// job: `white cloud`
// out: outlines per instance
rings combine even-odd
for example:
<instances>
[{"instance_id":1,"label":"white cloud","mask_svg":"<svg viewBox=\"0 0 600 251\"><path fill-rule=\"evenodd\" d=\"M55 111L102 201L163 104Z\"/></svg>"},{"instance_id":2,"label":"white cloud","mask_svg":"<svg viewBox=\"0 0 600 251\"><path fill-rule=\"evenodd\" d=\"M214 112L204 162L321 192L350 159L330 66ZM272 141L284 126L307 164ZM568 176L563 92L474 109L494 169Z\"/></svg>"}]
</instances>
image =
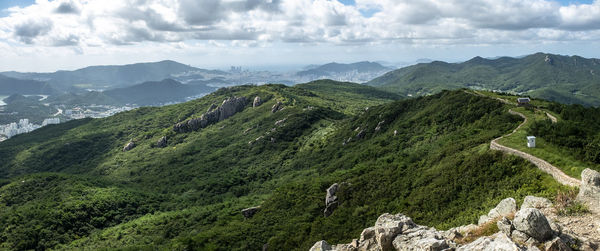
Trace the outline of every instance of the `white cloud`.
<instances>
[{"instance_id":1,"label":"white cloud","mask_svg":"<svg viewBox=\"0 0 600 251\"><path fill-rule=\"evenodd\" d=\"M61 47L61 53L112 53L124 48L148 51L171 48L176 51L193 48L201 40L202 48L214 46L209 41L228 46L244 48L264 48L286 44L293 46L327 45L332 46L388 45L401 44L410 46L485 45L538 43L596 41L600 39L600 0L590 4L574 4L563 6L552 0L357 0L355 6L344 5L335 0L52 0L37 0L33 5L21 8L17 7L8 10L8 16L0 18L0 45L10 48L18 53L48 53L53 47ZM372 16L363 16L364 11L371 11Z\"/></svg>"}]
</instances>

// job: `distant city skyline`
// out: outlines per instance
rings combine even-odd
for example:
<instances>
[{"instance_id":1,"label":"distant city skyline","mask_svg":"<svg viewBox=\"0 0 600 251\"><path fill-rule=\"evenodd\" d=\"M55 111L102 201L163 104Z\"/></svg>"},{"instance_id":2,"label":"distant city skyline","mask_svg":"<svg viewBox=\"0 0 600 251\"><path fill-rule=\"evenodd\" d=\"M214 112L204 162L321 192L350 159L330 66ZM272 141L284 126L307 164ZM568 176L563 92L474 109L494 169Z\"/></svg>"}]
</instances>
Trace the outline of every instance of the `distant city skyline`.
<instances>
[{"instance_id":1,"label":"distant city skyline","mask_svg":"<svg viewBox=\"0 0 600 251\"><path fill-rule=\"evenodd\" d=\"M600 58L600 0L569 1L537 0L423 0L419 1L387 0L254 0L248 1L226 0L17 0L13 1L0 1L0 50L3 54L0 63L0 71L28 71L43 72L75 69L93 65L124 64L165 60L173 60L200 68L227 69L232 65L253 69L289 69L306 65L333 62L347 63L361 61L412 62L421 58L458 62L474 57L520 56L539 52Z\"/></svg>"}]
</instances>

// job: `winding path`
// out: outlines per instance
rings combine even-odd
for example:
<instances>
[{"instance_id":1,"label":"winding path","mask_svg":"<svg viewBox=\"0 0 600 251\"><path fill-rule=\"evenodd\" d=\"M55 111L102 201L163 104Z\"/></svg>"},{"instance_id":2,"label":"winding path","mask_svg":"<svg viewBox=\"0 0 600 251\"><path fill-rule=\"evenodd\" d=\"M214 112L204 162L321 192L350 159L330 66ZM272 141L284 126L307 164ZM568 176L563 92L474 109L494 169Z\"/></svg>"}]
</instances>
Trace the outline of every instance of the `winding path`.
<instances>
[{"instance_id":1,"label":"winding path","mask_svg":"<svg viewBox=\"0 0 600 251\"><path fill-rule=\"evenodd\" d=\"M527 123L528 119L524 114L514 111L510 108L509 113L522 117L524 120L521 124L510 133L497 138L491 141L490 145L490 149L497 150L513 155L521 157L529 161L543 171L549 174L561 184L574 187L580 187L581 181L567 175L558 168L546 161L542 159L516 149L501 145L498 141L503 138L511 135L518 131L523 126ZM495 99L505 104L514 105L514 103L502 98L488 96L477 91L469 92L471 91L465 91L466 93L479 96ZM556 124L557 118L546 112L546 114L554 124L555 122Z\"/></svg>"},{"instance_id":2,"label":"winding path","mask_svg":"<svg viewBox=\"0 0 600 251\"><path fill-rule=\"evenodd\" d=\"M516 149L511 148L500 144L498 142L501 138L507 137L513 134L517 131L526 123L527 123L528 119L524 114L510 110L509 109L509 113L517 115L525 119L516 129L514 129L511 133L502 136L491 141L490 145L490 149L502 151L509 154L518 156L526 159L543 171L553 176L555 180L564 185L575 187L580 187L580 181L567 175L559 169L546 161L542 159Z\"/></svg>"}]
</instances>

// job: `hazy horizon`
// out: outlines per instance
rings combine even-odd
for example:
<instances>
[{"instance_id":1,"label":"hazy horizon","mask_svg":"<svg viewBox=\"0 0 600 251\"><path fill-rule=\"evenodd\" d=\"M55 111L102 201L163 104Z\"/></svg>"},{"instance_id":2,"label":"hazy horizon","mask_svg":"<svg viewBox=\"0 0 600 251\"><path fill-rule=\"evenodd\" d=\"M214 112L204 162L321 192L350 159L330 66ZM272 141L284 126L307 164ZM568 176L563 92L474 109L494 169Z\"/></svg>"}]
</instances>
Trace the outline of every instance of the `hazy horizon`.
<instances>
[{"instance_id":1,"label":"hazy horizon","mask_svg":"<svg viewBox=\"0 0 600 251\"><path fill-rule=\"evenodd\" d=\"M72 70L94 65L115 65L172 60L197 67L211 69L228 69L230 65L253 69L290 68L332 62L348 63L360 61L385 61L394 64L411 62L423 58L453 62L464 61L476 56L488 57L509 56L514 57L540 52L596 58L600 58L600 46L597 42L600 38L600 0L593 1L543 0L515 1L511 0L495 1L488 0L454 1L425 0L421 1L371 0L262 0L244 1L222 0L145 0L141 1L83 0L17 0L0 2L0 49L4 54L0 66L0 71L51 72L58 70Z\"/></svg>"}]
</instances>

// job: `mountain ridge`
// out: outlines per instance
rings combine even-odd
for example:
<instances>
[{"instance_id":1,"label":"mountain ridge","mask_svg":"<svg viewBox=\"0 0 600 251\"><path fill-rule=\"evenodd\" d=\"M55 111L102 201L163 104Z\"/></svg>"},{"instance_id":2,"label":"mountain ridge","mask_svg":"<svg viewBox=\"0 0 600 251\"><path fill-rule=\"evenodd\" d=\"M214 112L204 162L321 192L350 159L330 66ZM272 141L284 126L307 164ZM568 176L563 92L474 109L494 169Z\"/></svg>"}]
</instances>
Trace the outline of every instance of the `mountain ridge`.
<instances>
[{"instance_id":1,"label":"mountain ridge","mask_svg":"<svg viewBox=\"0 0 600 251\"><path fill-rule=\"evenodd\" d=\"M478 88L520 93L531 96L566 103L576 103L595 106L600 105L600 92L597 86L600 81L600 77L596 73L600 71L600 59L589 59L578 56L566 56L542 53L537 53L520 58L502 57L495 59L487 59L480 57L476 57L461 63L448 63L440 61L419 64L399 69L388 73L367 83L368 85L377 86L390 91L414 95L425 95L438 92L443 89Z\"/></svg>"}]
</instances>

